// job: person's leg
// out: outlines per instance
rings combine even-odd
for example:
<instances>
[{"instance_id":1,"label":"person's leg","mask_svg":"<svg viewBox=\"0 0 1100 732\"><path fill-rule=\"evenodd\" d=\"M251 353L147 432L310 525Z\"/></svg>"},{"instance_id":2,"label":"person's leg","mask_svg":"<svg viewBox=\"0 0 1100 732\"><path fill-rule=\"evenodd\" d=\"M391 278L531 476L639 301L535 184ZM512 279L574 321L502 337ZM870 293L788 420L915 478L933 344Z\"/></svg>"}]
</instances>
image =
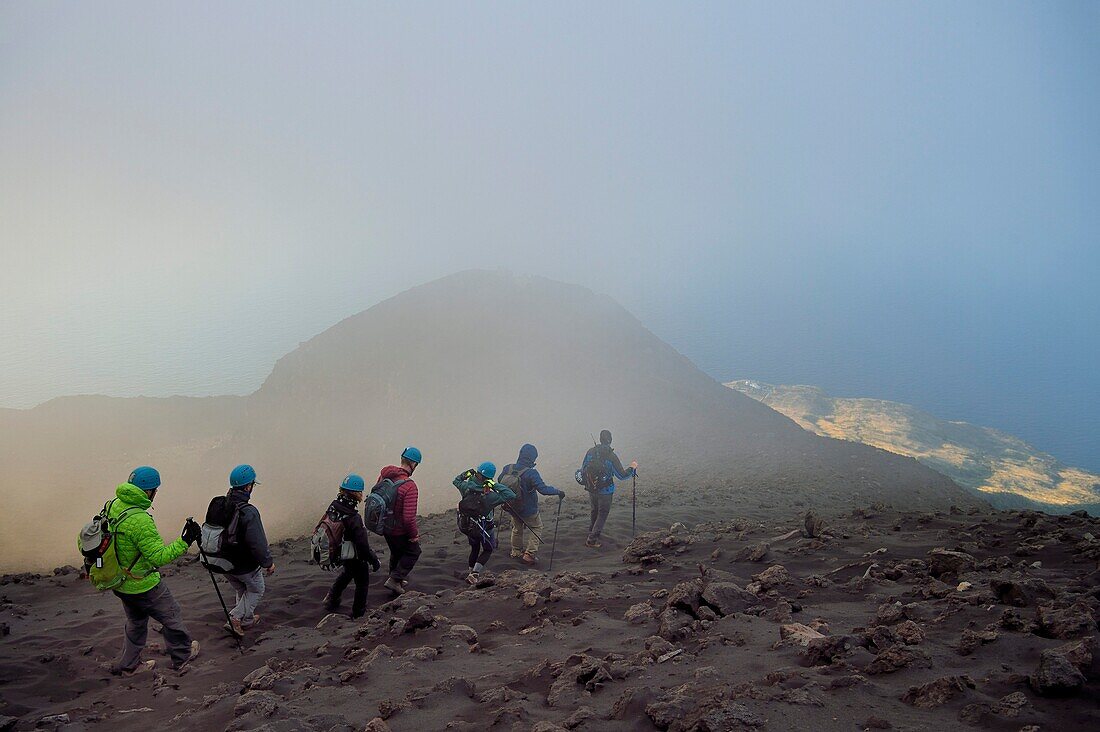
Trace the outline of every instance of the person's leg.
<instances>
[{"instance_id":1,"label":"person's leg","mask_svg":"<svg viewBox=\"0 0 1100 732\"><path fill-rule=\"evenodd\" d=\"M521 557L523 553L523 545L524 525L519 518L512 516L511 539L511 555L514 559Z\"/></svg>"},{"instance_id":2,"label":"person's leg","mask_svg":"<svg viewBox=\"0 0 1100 732\"><path fill-rule=\"evenodd\" d=\"M402 537L406 543L397 567L391 576L400 581L406 580L417 562L421 553L421 548L418 542L411 542L409 537Z\"/></svg>"},{"instance_id":3,"label":"person's leg","mask_svg":"<svg viewBox=\"0 0 1100 732\"><path fill-rule=\"evenodd\" d=\"M597 537L593 535L599 512L599 506L597 493L594 491L588 491L588 495L590 500L590 522L588 540L593 541Z\"/></svg>"},{"instance_id":4,"label":"person's leg","mask_svg":"<svg viewBox=\"0 0 1100 732\"><path fill-rule=\"evenodd\" d=\"M396 569L400 558L400 550L401 544L400 539L403 539L404 537L385 535L384 537L389 549L389 572L392 575Z\"/></svg>"},{"instance_id":5,"label":"person's leg","mask_svg":"<svg viewBox=\"0 0 1100 732\"><path fill-rule=\"evenodd\" d=\"M597 507L597 517L593 525L589 538L592 541L599 541L606 521L608 517L613 499L613 493L603 494L598 496Z\"/></svg>"},{"instance_id":6,"label":"person's leg","mask_svg":"<svg viewBox=\"0 0 1100 732\"><path fill-rule=\"evenodd\" d=\"M350 566L351 561L344 563L339 574L331 587L327 599L327 609L334 611L339 608L341 602L342 594L354 577L354 574Z\"/></svg>"},{"instance_id":7,"label":"person's leg","mask_svg":"<svg viewBox=\"0 0 1100 732\"><path fill-rule=\"evenodd\" d=\"M471 548L468 560L468 566L472 572L473 569L478 560L481 544L480 540L473 536L467 535L468 541Z\"/></svg>"},{"instance_id":8,"label":"person's leg","mask_svg":"<svg viewBox=\"0 0 1100 732\"><path fill-rule=\"evenodd\" d=\"M487 539L483 539L479 544L480 553L475 566L476 571L482 571L487 564L493 551L493 547L491 541Z\"/></svg>"},{"instance_id":9,"label":"person's leg","mask_svg":"<svg viewBox=\"0 0 1100 732\"><path fill-rule=\"evenodd\" d=\"M173 662L173 667L178 667L192 656L192 639L183 623L181 609L178 603L163 581L151 591L149 615L161 623L166 649Z\"/></svg>"},{"instance_id":10,"label":"person's leg","mask_svg":"<svg viewBox=\"0 0 1100 732\"><path fill-rule=\"evenodd\" d=\"M229 611L230 616L240 620L242 617L244 598L247 591L243 576L230 573L226 573L224 577L233 589L235 593L235 604Z\"/></svg>"},{"instance_id":11,"label":"person's leg","mask_svg":"<svg viewBox=\"0 0 1100 732\"><path fill-rule=\"evenodd\" d=\"M236 616L246 626L253 622L255 617L255 612L266 590L266 584L262 568L258 568L252 572L239 576L244 588L241 599L235 610L239 610L241 614Z\"/></svg>"},{"instance_id":12,"label":"person's leg","mask_svg":"<svg viewBox=\"0 0 1100 732\"><path fill-rule=\"evenodd\" d=\"M130 671L137 667L140 660L140 655L147 641L148 623L148 604L146 600L148 592L135 595L129 595L115 592L123 606L126 619L122 654L116 668L125 671Z\"/></svg>"},{"instance_id":13,"label":"person's leg","mask_svg":"<svg viewBox=\"0 0 1100 732\"><path fill-rule=\"evenodd\" d=\"M364 615L366 611L366 604L369 585L369 568L366 561L352 560L347 564L352 565L348 569L350 575L354 580L355 584L354 597L352 609L352 618L358 618Z\"/></svg>"},{"instance_id":14,"label":"person's leg","mask_svg":"<svg viewBox=\"0 0 1100 732\"><path fill-rule=\"evenodd\" d=\"M540 536L542 531L543 525L541 517L541 513L536 513L534 516L524 519L527 523L530 530L530 535L526 543L525 553L535 558L541 544Z\"/></svg>"}]
</instances>

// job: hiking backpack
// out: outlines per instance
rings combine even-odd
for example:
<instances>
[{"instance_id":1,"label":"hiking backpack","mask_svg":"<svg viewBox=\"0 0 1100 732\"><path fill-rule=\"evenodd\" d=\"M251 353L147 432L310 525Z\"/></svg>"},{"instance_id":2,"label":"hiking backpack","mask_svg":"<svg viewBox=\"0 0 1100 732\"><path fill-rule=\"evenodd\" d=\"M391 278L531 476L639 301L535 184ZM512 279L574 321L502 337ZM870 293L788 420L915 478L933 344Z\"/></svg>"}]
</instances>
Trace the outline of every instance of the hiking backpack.
<instances>
[{"instance_id":1,"label":"hiking backpack","mask_svg":"<svg viewBox=\"0 0 1100 732\"><path fill-rule=\"evenodd\" d=\"M118 588L129 576L141 555L139 551L129 567L124 569L119 564L117 550L117 533L119 525L129 516L142 509L135 507L128 508L115 519L109 519L109 510L114 501L109 501L93 519L84 526L78 535L78 546L84 558L84 568L87 576L97 590L103 591Z\"/></svg>"},{"instance_id":2,"label":"hiking backpack","mask_svg":"<svg viewBox=\"0 0 1100 732\"><path fill-rule=\"evenodd\" d=\"M343 540L346 527L344 519L331 511L327 511L316 526L310 542L311 552L311 560L327 572L342 565L346 561L357 558L355 546L352 542Z\"/></svg>"},{"instance_id":3,"label":"hiking backpack","mask_svg":"<svg viewBox=\"0 0 1100 732\"><path fill-rule=\"evenodd\" d=\"M522 493L520 487L520 483L522 476L531 468L525 468L519 471L506 469L500 476L498 482L512 490L517 497L506 502L506 507L511 511L515 511L522 504Z\"/></svg>"},{"instance_id":4,"label":"hiking backpack","mask_svg":"<svg viewBox=\"0 0 1100 732\"><path fill-rule=\"evenodd\" d=\"M468 491L463 496L458 504L457 515L458 528L461 533L470 536L479 536L486 531L480 522L489 512L484 493L480 491Z\"/></svg>"},{"instance_id":5,"label":"hiking backpack","mask_svg":"<svg viewBox=\"0 0 1100 732\"><path fill-rule=\"evenodd\" d=\"M406 480L393 481L387 477L374 486L364 502L364 522L367 529L382 536L386 531L393 529L396 523L394 512L398 489L401 485L410 481Z\"/></svg>"},{"instance_id":6,"label":"hiking backpack","mask_svg":"<svg viewBox=\"0 0 1100 732\"><path fill-rule=\"evenodd\" d=\"M200 562L210 571L221 574L229 573L234 569L235 565L230 556L233 549L238 545L240 524L240 506L229 501L228 496L217 496L211 500L201 531L199 542L200 554Z\"/></svg>"},{"instance_id":7,"label":"hiking backpack","mask_svg":"<svg viewBox=\"0 0 1100 732\"><path fill-rule=\"evenodd\" d=\"M594 446L591 450L592 457L583 466L580 472L586 490L592 491L606 487L610 476L606 462L609 458L602 446ZM607 451L612 450L608 446Z\"/></svg>"}]
</instances>

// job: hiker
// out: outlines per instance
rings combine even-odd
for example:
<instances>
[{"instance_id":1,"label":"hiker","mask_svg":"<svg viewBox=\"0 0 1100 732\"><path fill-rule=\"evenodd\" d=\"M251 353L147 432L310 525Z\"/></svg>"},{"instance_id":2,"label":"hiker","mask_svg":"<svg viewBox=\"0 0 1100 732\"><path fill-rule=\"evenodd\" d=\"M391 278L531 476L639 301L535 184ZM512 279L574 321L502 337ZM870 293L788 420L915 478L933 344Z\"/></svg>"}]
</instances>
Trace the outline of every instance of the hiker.
<instances>
[{"instance_id":1,"label":"hiker","mask_svg":"<svg viewBox=\"0 0 1100 732\"><path fill-rule=\"evenodd\" d=\"M601 546L600 537L610 511L615 489L615 480L626 480L636 475L637 461L632 462L628 468L624 469L620 460L611 447L612 437L611 432L605 429L600 432L600 443L589 449L584 457L580 472L585 488L589 494L591 508L589 532L585 544L589 548L597 548Z\"/></svg>"},{"instance_id":2,"label":"hiker","mask_svg":"<svg viewBox=\"0 0 1100 732\"><path fill-rule=\"evenodd\" d=\"M517 496L509 487L495 483L496 465L486 460L476 468L468 470L458 475L452 482L462 495L458 508L459 529L467 536L471 549L468 562L469 570L466 581L475 586L497 543L496 527L492 511Z\"/></svg>"},{"instance_id":3,"label":"hiker","mask_svg":"<svg viewBox=\"0 0 1100 732\"><path fill-rule=\"evenodd\" d=\"M355 586L351 617L355 619L365 615L369 580L369 568L378 571L382 565L369 544L369 534L357 506L364 499L365 483L362 477L356 474L349 474L341 483L337 497L332 501L326 513L328 519L342 524L341 544L350 543L354 548L340 564L341 571L323 601L325 610L330 613L339 612L342 594L349 584L354 581ZM332 553L341 557L341 548L333 548Z\"/></svg>"},{"instance_id":4,"label":"hiker","mask_svg":"<svg viewBox=\"0 0 1100 732\"><path fill-rule=\"evenodd\" d=\"M534 466L538 455L536 447L531 444L526 444L521 447L516 463L506 466L501 473L500 482L514 491L518 496L507 504L506 510L512 517L511 542L511 557L521 559L525 564L534 565L538 563L537 554L541 541L538 533L542 528L539 506L538 494L558 496L560 502L565 496L564 491L546 484ZM530 536L524 541L525 528L530 531Z\"/></svg>"},{"instance_id":5,"label":"hiker","mask_svg":"<svg viewBox=\"0 0 1100 732\"><path fill-rule=\"evenodd\" d=\"M383 586L397 595L403 594L408 584L408 577L421 553L419 530L417 519L418 487L410 477L422 460L422 453L417 447L410 446L405 448L401 455L400 465L385 467L380 473L377 487L387 480L397 485L391 524L387 525L383 533L389 550L389 575Z\"/></svg>"},{"instance_id":6,"label":"hiker","mask_svg":"<svg viewBox=\"0 0 1100 732\"><path fill-rule=\"evenodd\" d=\"M225 501L229 510L237 515L236 532L225 555L233 567L224 575L236 593L236 604L229 612L229 618L225 626L226 631L237 638L243 638L246 630L251 629L259 622L260 616L255 612L266 590L265 577L274 574L276 570L259 511L250 501L255 486L260 485L252 465L243 464L235 467L231 472L229 478L230 489Z\"/></svg>"},{"instance_id":7,"label":"hiker","mask_svg":"<svg viewBox=\"0 0 1100 732\"><path fill-rule=\"evenodd\" d=\"M193 520L186 523L181 537L166 545L148 511L162 482L159 473L154 467L142 466L132 471L127 482L116 487L116 498L107 506L107 515L115 525L115 547L119 566L124 568L125 579L113 591L123 604L126 617L124 644L121 657L111 668L111 674L127 676L154 669L155 660L140 662L140 656L147 640L149 617L159 622L173 670L183 672L199 654L199 643L191 638L183 622L180 606L156 570L185 554L189 546L199 539L200 528Z\"/></svg>"}]
</instances>

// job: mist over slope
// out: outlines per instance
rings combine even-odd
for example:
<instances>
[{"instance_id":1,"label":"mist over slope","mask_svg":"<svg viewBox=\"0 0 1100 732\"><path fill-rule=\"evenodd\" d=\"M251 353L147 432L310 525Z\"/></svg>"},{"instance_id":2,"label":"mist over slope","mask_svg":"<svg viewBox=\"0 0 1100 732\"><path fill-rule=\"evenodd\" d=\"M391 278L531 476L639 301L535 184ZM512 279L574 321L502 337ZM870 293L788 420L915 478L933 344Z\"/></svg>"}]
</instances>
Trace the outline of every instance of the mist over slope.
<instances>
[{"instance_id":1,"label":"mist over slope","mask_svg":"<svg viewBox=\"0 0 1100 732\"><path fill-rule=\"evenodd\" d=\"M952 482L913 460L873 448L814 436L770 408L711 379L605 295L537 277L470 270L412 289L333 326L281 359L260 389L247 397L148 399L71 398L0 415L3 448L0 481L6 495L17 495L15 519L5 519L3 537L17 545L4 553L4 568L74 561L67 540L44 545L29 540L37 512L51 511L51 523L76 531L136 464L155 464L165 478L155 512L165 534L175 532L186 515L202 515L209 497L225 490L228 471L239 462L253 462L263 483L254 496L274 537L308 530L345 473L356 470L370 480L408 444L418 444L426 458L416 475L423 495L421 513L454 506L456 495L449 482L458 471L485 459L509 463L525 441L538 445L544 478L583 497L571 475L590 442L589 433L611 428L621 456L641 462L642 482L657 490L690 491L709 486L733 486L749 501L830 507L882 500L908 509L974 502Z\"/></svg>"},{"instance_id":2,"label":"mist over slope","mask_svg":"<svg viewBox=\"0 0 1100 732\"><path fill-rule=\"evenodd\" d=\"M1020 439L995 429L962 422L941 420L908 404L876 399L833 397L818 387L798 385L774 385L752 380L739 380L727 383L728 387L750 396L786 415L806 429L820 435L860 442L912 457L955 480L959 485L976 491L998 508L1035 508L1049 512L1068 512L1083 508L1093 513L1100 511L1100 476L1064 464Z\"/></svg>"}]
</instances>

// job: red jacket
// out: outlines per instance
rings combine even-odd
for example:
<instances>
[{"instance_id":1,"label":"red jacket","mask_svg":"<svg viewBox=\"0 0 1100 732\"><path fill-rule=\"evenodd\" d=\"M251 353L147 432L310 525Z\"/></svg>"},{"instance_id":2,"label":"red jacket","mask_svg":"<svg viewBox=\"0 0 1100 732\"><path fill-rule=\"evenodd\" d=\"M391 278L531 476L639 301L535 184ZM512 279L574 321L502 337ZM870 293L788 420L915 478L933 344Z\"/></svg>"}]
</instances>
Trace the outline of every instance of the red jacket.
<instances>
[{"instance_id":1,"label":"red jacket","mask_svg":"<svg viewBox=\"0 0 1100 732\"><path fill-rule=\"evenodd\" d=\"M417 520L418 490L416 483L411 479L408 470L402 466L390 466L383 468L377 482L387 479L396 482L403 480L407 481L398 487L394 508L395 520L395 528L385 533L389 535L419 537L419 532Z\"/></svg>"}]
</instances>

